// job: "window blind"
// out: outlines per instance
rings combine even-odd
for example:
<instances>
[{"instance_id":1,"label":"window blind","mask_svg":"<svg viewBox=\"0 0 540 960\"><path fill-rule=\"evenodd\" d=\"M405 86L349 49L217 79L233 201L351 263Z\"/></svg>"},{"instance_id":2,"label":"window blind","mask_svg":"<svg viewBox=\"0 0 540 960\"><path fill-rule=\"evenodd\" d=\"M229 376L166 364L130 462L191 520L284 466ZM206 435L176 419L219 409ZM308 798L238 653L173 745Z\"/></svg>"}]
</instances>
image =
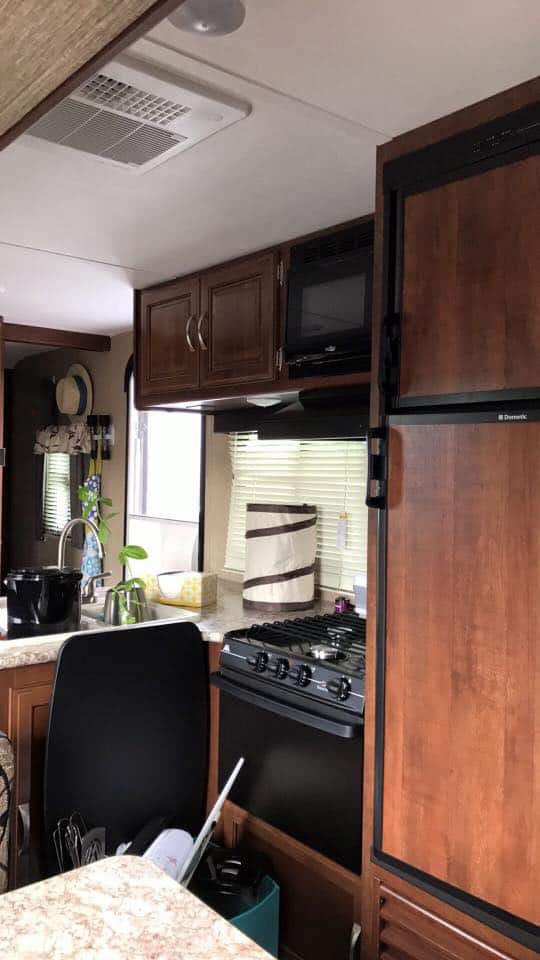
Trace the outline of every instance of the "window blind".
<instances>
[{"instance_id":1,"label":"window blind","mask_svg":"<svg viewBox=\"0 0 540 960\"><path fill-rule=\"evenodd\" d=\"M60 534L64 526L71 518L70 467L70 454L44 454L43 492L42 511L42 526L44 535L56 535Z\"/></svg>"},{"instance_id":2,"label":"window blind","mask_svg":"<svg viewBox=\"0 0 540 960\"><path fill-rule=\"evenodd\" d=\"M305 503L317 505L317 579L320 585L331 589L352 591L354 574L367 574L367 509L365 503L367 450L365 441L316 441L310 440L260 441L256 433L242 432L229 435L233 479L232 483L225 563L226 570L243 572L245 567L245 540L246 506L248 502ZM338 521L342 513L347 513L346 539L344 549L337 546Z\"/></svg>"}]
</instances>

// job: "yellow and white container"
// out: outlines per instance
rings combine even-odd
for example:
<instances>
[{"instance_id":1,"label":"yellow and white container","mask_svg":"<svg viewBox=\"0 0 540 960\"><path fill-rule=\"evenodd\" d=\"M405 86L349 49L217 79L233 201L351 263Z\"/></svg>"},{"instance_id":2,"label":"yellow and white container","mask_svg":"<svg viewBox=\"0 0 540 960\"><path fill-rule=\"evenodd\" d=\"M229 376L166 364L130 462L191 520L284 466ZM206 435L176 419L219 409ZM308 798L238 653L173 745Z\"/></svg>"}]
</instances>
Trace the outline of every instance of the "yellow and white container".
<instances>
[{"instance_id":1,"label":"yellow and white container","mask_svg":"<svg viewBox=\"0 0 540 960\"><path fill-rule=\"evenodd\" d=\"M215 604L217 600L217 574L193 571L172 571L157 575L159 593L157 598L160 603L166 605L199 608Z\"/></svg>"}]
</instances>

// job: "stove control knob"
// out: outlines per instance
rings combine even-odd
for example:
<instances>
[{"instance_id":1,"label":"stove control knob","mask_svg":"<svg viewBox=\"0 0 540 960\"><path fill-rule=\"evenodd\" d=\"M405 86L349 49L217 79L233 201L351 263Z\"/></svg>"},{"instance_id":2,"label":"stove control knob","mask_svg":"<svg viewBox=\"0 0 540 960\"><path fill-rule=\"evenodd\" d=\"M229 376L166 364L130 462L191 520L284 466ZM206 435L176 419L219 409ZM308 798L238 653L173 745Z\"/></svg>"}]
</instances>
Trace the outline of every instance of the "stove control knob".
<instances>
[{"instance_id":1,"label":"stove control knob","mask_svg":"<svg viewBox=\"0 0 540 960\"><path fill-rule=\"evenodd\" d=\"M340 701L344 701L348 699L351 691L351 685L349 680L344 676L339 679L332 680L327 683L327 690Z\"/></svg>"},{"instance_id":2,"label":"stove control knob","mask_svg":"<svg viewBox=\"0 0 540 960\"><path fill-rule=\"evenodd\" d=\"M311 681L312 673L310 667L306 665L299 665L292 670L289 675L291 680L298 686L303 687L307 687Z\"/></svg>"},{"instance_id":3,"label":"stove control knob","mask_svg":"<svg viewBox=\"0 0 540 960\"><path fill-rule=\"evenodd\" d=\"M256 672L261 673L265 671L268 661L268 654L262 651L255 655L249 656L247 660L248 665L253 668Z\"/></svg>"},{"instance_id":4,"label":"stove control knob","mask_svg":"<svg viewBox=\"0 0 540 960\"><path fill-rule=\"evenodd\" d=\"M278 658L275 660L270 662L268 669L278 680L284 679L287 675L289 671L289 662L284 658Z\"/></svg>"}]
</instances>

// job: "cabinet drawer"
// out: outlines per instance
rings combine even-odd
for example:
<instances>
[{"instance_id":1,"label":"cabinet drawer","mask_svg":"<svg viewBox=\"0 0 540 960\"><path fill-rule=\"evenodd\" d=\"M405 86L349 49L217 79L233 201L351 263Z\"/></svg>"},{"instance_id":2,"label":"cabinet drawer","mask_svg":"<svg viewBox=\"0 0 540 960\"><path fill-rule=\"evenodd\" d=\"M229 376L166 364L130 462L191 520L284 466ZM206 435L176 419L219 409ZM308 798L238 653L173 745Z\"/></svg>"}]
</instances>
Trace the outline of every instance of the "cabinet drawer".
<instances>
[{"instance_id":1,"label":"cabinet drawer","mask_svg":"<svg viewBox=\"0 0 540 960\"><path fill-rule=\"evenodd\" d=\"M379 960L512 960L510 955L493 948L444 921L435 915L385 887L380 886L379 932Z\"/></svg>"}]
</instances>

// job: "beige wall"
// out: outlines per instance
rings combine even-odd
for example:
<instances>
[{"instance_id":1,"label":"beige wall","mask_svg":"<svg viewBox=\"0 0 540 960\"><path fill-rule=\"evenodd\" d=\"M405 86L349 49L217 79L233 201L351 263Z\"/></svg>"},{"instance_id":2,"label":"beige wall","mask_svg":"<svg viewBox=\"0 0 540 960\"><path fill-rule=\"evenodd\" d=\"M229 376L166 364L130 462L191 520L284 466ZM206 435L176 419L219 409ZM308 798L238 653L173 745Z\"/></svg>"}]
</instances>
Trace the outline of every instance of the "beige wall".
<instances>
[{"instance_id":1,"label":"beige wall","mask_svg":"<svg viewBox=\"0 0 540 960\"><path fill-rule=\"evenodd\" d=\"M124 522L126 419L126 397L124 391L124 376L127 363L132 353L133 334L129 332L112 338L111 352L102 353L68 350L56 350L24 359L15 367L14 382L19 378L37 378L41 381L64 376L70 364L77 362L83 364L88 370L92 378L94 390L94 414L110 414L115 432L115 440L110 460L103 463L103 493L112 499L115 508L120 514L111 521L112 533L106 548L106 569L111 569L116 580L120 579L121 570L116 558L123 541ZM51 537L44 541L33 539L31 560L28 550L28 544L21 545L17 544L17 531L21 526L16 515L12 518L13 538L14 547L12 565L19 565L22 546L27 551L21 562L42 564L55 563L58 537ZM8 504L8 510L31 510L29 503L17 504L17 497L13 496L13 505ZM24 404L20 409L19 422L14 423L14 432L21 432L21 421L25 416ZM69 562L77 566L81 556L78 551L73 551L74 556L68 557ZM32 423L30 435L25 438L25 445L30 449L32 432L36 429ZM12 478L16 486L18 479L16 475ZM15 473L19 461L12 466ZM32 410L28 410L28 418L32 417ZM31 537L36 536L32 528Z\"/></svg>"},{"instance_id":2,"label":"beige wall","mask_svg":"<svg viewBox=\"0 0 540 960\"><path fill-rule=\"evenodd\" d=\"M226 434L213 434L213 417L206 417L206 461L205 484L204 571L222 574L224 564L232 475L230 458L228 450L228 438Z\"/></svg>"}]
</instances>

